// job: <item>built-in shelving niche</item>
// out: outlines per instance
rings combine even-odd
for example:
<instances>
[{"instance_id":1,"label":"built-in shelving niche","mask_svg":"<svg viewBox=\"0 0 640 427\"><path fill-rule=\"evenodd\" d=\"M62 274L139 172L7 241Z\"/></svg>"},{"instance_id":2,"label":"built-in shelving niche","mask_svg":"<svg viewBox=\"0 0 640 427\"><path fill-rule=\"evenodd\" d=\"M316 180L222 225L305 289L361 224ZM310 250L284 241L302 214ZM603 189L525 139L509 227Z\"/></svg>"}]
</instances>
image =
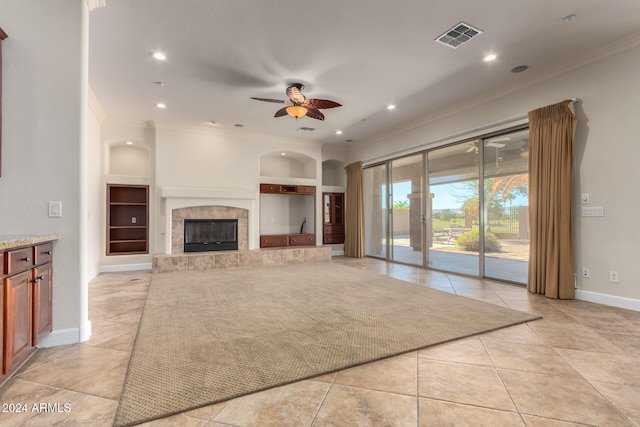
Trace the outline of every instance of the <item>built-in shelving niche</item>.
<instances>
[{"instance_id":1,"label":"built-in shelving niche","mask_svg":"<svg viewBox=\"0 0 640 427\"><path fill-rule=\"evenodd\" d=\"M263 154L260 158L260 175L264 177L291 178L316 179L316 160L302 153L277 151Z\"/></svg>"}]
</instances>

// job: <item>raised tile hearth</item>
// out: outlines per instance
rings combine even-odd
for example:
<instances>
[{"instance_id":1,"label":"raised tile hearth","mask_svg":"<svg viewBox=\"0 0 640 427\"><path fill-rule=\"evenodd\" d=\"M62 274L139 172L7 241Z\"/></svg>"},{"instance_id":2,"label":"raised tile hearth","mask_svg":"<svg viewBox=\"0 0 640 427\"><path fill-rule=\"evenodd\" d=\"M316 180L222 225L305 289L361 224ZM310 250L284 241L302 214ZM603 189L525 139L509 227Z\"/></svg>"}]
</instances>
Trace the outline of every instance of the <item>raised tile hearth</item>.
<instances>
[{"instance_id":1,"label":"raised tile hearth","mask_svg":"<svg viewBox=\"0 0 640 427\"><path fill-rule=\"evenodd\" d=\"M279 248L255 250L245 250L221 252L187 253L166 255L154 255L152 268L154 273L161 273L197 270L211 270L221 268L254 267L320 261L331 261L331 247L316 246L303 248Z\"/></svg>"}]
</instances>

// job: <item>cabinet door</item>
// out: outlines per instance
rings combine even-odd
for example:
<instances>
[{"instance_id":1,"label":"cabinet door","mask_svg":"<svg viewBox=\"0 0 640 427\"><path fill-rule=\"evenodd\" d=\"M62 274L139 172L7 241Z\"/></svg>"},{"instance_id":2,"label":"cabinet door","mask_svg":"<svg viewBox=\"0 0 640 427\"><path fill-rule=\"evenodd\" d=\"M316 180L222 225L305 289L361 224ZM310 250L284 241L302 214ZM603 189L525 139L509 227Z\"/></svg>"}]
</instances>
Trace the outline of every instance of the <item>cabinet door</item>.
<instances>
[{"instance_id":1,"label":"cabinet door","mask_svg":"<svg viewBox=\"0 0 640 427\"><path fill-rule=\"evenodd\" d=\"M32 349L31 315L31 287L32 271L28 270L5 279L5 348L4 373L9 372L13 367L17 366L28 357Z\"/></svg>"},{"instance_id":2,"label":"cabinet door","mask_svg":"<svg viewBox=\"0 0 640 427\"><path fill-rule=\"evenodd\" d=\"M52 263L47 263L34 269L33 275L34 279L32 284L33 290L33 301L32 305L33 311L32 340L32 345L37 346L42 340L42 339L52 331Z\"/></svg>"}]
</instances>

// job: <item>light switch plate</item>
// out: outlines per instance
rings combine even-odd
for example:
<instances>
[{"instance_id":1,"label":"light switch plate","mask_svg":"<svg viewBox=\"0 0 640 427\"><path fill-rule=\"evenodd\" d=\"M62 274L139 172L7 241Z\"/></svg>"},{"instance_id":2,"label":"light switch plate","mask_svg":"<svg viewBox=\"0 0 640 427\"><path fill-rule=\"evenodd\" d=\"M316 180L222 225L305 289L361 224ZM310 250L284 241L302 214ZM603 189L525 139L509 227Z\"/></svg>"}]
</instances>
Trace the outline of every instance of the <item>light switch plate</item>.
<instances>
[{"instance_id":1,"label":"light switch plate","mask_svg":"<svg viewBox=\"0 0 640 427\"><path fill-rule=\"evenodd\" d=\"M62 202L60 201L49 201L48 204L48 216L52 218L58 218L62 217Z\"/></svg>"}]
</instances>

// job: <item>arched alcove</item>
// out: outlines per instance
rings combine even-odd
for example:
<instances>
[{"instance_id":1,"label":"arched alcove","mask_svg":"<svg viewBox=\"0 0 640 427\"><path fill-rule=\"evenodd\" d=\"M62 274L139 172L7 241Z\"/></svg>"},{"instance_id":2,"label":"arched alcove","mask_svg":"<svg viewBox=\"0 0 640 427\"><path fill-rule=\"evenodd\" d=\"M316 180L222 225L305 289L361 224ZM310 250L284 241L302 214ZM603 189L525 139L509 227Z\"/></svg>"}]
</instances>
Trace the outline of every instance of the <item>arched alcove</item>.
<instances>
[{"instance_id":1,"label":"arched alcove","mask_svg":"<svg viewBox=\"0 0 640 427\"><path fill-rule=\"evenodd\" d=\"M327 186L346 186L346 173L344 169L344 163L337 160L327 160L322 162L322 185Z\"/></svg>"},{"instance_id":2,"label":"arched alcove","mask_svg":"<svg viewBox=\"0 0 640 427\"><path fill-rule=\"evenodd\" d=\"M260 158L260 175L267 177L305 178L312 179L316 179L316 160L302 153L290 152L274 152L263 154Z\"/></svg>"},{"instance_id":3,"label":"arched alcove","mask_svg":"<svg viewBox=\"0 0 640 427\"><path fill-rule=\"evenodd\" d=\"M150 152L147 146L141 143L137 143L132 141L123 141L109 144L106 170L108 175L116 175L142 177L150 177L151 171L151 159Z\"/></svg>"}]
</instances>

